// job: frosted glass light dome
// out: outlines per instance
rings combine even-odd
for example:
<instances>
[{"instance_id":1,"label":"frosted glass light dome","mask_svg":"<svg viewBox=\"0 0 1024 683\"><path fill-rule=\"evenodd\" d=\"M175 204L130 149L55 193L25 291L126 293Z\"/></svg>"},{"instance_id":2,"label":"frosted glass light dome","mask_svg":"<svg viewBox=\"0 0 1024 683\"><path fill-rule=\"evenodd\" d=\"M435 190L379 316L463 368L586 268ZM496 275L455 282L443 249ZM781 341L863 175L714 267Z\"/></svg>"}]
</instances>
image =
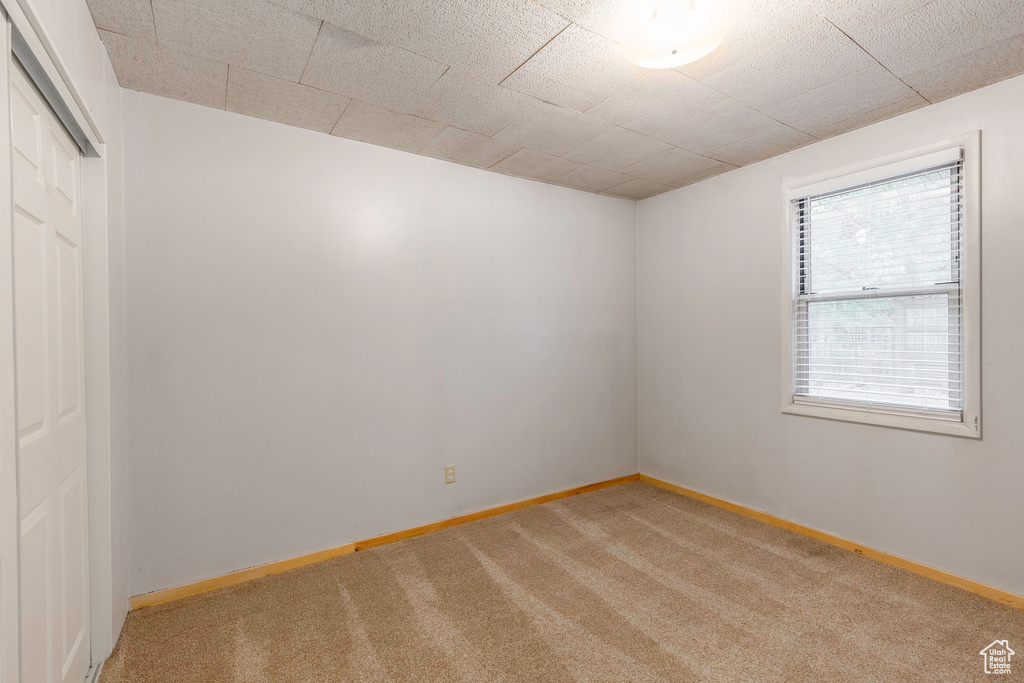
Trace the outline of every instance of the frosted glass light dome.
<instances>
[{"instance_id":1,"label":"frosted glass light dome","mask_svg":"<svg viewBox=\"0 0 1024 683\"><path fill-rule=\"evenodd\" d=\"M658 69L675 67L695 61L707 55L720 45L726 34L726 25L720 9L713 0L667 0L654 11L648 20L635 31L625 45L626 56L633 62L642 67Z\"/></svg>"}]
</instances>

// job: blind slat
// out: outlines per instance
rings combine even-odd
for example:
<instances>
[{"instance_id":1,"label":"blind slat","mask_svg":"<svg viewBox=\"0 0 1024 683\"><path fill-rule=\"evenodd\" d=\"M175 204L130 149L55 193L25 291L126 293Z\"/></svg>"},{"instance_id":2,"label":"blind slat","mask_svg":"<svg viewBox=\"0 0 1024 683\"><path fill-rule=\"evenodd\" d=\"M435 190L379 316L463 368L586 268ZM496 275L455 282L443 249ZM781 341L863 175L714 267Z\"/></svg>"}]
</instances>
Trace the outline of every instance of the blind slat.
<instances>
[{"instance_id":1,"label":"blind slat","mask_svg":"<svg viewBox=\"0 0 1024 683\"><path fill-rule=\"evenodd\" d=\"M929 263L948 263L953 260L950 251L951 236L946 236L945 245L940 242L909 244L904 246L886 245L890 250L907 251L913 250L912 254L895 254L891 252L875 255L855 261L849 265L853 266L895 260L903 261L909 257L917 258L928 256L941 255L945 258L934 259L922 261L916 260L908 264L904 263L901 265L925 265ZM841 264L848 263L843 257L853 249L847 246L845 249L835 250L835 255L823 256L819 250L812 248L811 258L818 260L832 259ZM931 249L932 246L944 245L943 249Z\"/></svg>"},{"instance_id":2,"label":"blind slat","mask_svg":"<svg viewBox=\"0 0 1024 683\"><path fill-rule=\"evenodd\" d=\"M825 372L830 372L829 368L834 368L851 371L872 370L878 370L883 372L877 374L893 373L910 371L931 373L938 372L945 374L960 374L956 372L951 372L948 367L948 359L944 361L923 361L932 367L922 367L916 362L900 365L885 365L834 363L821 362L820 360L808 364L808 367Z\"/></svg>"},{"instance_id":3,"label":"blind slat","mask_svg":"<svg viewBox=\"0 0 1024 683\"><path fill-rule=\"evenodd\" d=\"M895 238L888 241L893 248L904 248L895 245L905 242L916 240L915 245L948 245L951 240L956 239L958 235L939 232L923 236L915 231L907 231L906 237ZM829 248L814 248L815 256L829 255L833 252L839 253L846 252L849 248L849 244L835 243L827 245ZM812 248L812 244L799 242L797 247ZM948 227L948 219L941 224Z\"/></svg>"},{"instance_id":4,"label":"blind slat","mask_svg":"<svg viewBox=\"0 0 1024 683\"><path fill-rule=\"evenodd\" d=\"M900 202L887 206L873 206L869 204L871 210L853 211L858 207L846 207L842 210L823 212L807 211L801 218L801 223L816 222L822 230L836 228L851 217L860 219L871 218L877 220L898 218L912 214L946 209L955 198L959 204L960 194L954 195L947 192L944 196L918 198L911 201Z\"/></svg>"},{"instance_id":5,"label":"blind slat","mask_svg":"<svg viewBox=\"0 0 1024 683\"><path fill-rule=\"evenodd\" d=\"M924 172L911 175L905 178L894 178L881 183L872 183L862 186L858 186L823 194L805 194L802 196L824 203L838 196L870 196L892 191L894 186L898 186L902 188L912 188L923 183L932 183L948 177L948 165L938 167L934 172Z\"/></svg>"},{"instance_id":6,"label":"blind slat","mask_svg":"<svg viewBox=\"0 0 1024 683\"><path fill-rule=\"evenodd\" d=\"M812 207L810 214L816 217L828 217L832 214L848 213L859 208L866 208L871 211L879 211L912 203L940 199L963 193L960 189L949 181L948 176L939 181L931 181L914 186L894 189L873 196L863 195L855 197L849 196L835 199L828 202L817 201Z\"/></svg>"},{"instance_id":7,"label":"blind slat","mask_svg":"<svg viewBox=\"0 0 1024 683\"><path fill-rule=\"evenodd\" d=\"M959 376L959 373L946 373L946 377L918 377L907 374L903 375L860 372L860 369L853 368L848 372L823 371L814 366L810 366L807 373L813 376L816 381L833 381L839 383L848 383L862 385L887 386L907 386L897 384L897 380L915 382L932 382L945 383ZM868 381L874 379L886 381ZM911 388L919 385L911 384ZM934 370L924 371L934 373ZM832 380L828 378L841 378Z\"/></svg>"},{"instance_id":8,"label":"blind slat","mask_svg":"<svg viewBox=\"0 0 1024 683\"><path fill-rule=\"evenodd\" d=\"M884 361L892 359L881 357L880 354L885 350L877 350L868 355L858 356L853 356L846 354L831 356L826 353L816 353L815 358L821 360L842 360L852 358L859 360L871 359ZM930 361L924 360L920 362L948 362L948 357L954 351L921 351L920 355L940 355L946 358L946 361ZM898 351L889 351L894 354L898 354Z\"/></svg>"},{"instance_id":9,"label":"blind slat","mask_svg":"<svg viewBox=\"0 0 1024 683\"><path fill-rule=\"evenodd\" d=\"M961 193L953 194L949 193L946 197L924 198L888 206L877 206L872 208L873 213L868 211L852 212L848 208L846 212L837 211L820 214L812 211L806 211L799 217L799 223L805 225L813 221L818 223L824 231L836 227L852 217L861 220L872 217L876 220L900 218L914 213L943 209L953 204L963 203Z\"/></svg>"},{"instance_id":10,"label":"blind slat","mask_svg":"<svg viewBox=\"0 0 1024 683\"><path fill-rule=\"evenodd\" d=\"M890 385L878 385L873 389L828 387L826 391L843 394L850 394L884 396L892 398L899 397L912 400L913 396L901 391L883 391L878 389L915 390L925 393L930 391L936 394L924 398L934 400L949 400L951 404L954 398L959 398L960 392L951 391L939 393L934 389L917 385L910 386ZM823 391L817 398L833 398ZM925 408L934 407L930 405L920 405L919 407Z\"/></svg>"}]
</instances>

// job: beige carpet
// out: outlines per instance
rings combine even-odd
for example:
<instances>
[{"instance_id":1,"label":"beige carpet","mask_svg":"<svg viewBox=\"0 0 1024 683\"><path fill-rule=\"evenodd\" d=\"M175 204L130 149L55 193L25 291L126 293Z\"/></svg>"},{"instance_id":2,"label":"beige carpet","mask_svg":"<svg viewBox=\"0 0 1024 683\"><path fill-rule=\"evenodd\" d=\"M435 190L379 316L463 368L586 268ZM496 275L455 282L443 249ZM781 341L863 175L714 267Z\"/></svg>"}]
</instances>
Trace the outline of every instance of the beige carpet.
<instances>
[{"instance_id":1,"label":"beige carpet","mask_svg":"<svg viewBox=\"0 0 1024 683\"><path fill-rule=\"evenodd\" d=\"M366 551L212 593L131 613L114 654L104 667L101 683L404 681L903 681L986 680L979 651L995 639L1007 639L1020 655L1006 681L1024 677L1024 612L750 519L641 483L633 483L558 501Z\"/></svg>"}]
</instances>

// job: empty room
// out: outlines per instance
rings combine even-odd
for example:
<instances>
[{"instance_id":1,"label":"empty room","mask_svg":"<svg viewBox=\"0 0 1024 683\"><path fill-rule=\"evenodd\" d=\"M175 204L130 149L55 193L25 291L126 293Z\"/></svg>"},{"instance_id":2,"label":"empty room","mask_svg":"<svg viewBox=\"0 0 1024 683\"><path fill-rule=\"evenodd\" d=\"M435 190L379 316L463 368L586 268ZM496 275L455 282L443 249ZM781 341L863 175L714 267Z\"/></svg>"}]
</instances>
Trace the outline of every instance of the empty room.
<instances>
[{"instance_id":1,"label":"empty room","mask_svg":"<svg viewBox=\"0 0 1024 683\"><path fill-rule=\"evenodd\" d=\"M4 60L0 78L0 683L261 683L607 681L1012 681L1024 676L1024 8L1023 0L0 0Z\"/></svg>"}]
</instances>

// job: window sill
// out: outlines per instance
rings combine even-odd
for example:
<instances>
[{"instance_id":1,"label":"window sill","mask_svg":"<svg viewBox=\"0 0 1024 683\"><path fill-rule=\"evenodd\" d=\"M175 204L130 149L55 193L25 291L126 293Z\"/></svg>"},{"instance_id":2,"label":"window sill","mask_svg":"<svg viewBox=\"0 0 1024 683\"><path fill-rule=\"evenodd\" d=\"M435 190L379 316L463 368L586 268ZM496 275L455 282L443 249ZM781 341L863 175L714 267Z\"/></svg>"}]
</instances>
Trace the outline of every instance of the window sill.
<instances>
[{"instance_id":1,"label":"window sill","mask_svg":"<svg viewBox=\"0 0 1024 683\"><path fill-rule=\"evenodd\" d=\"M977 439L981 438L980 426L975 418L971 418L966 422L937 418L899 414L888 412L883 408L875 409L867 409L817 404L791 402L781 410L785 414L879 426Z\"/></svg>"}]
</instances>

